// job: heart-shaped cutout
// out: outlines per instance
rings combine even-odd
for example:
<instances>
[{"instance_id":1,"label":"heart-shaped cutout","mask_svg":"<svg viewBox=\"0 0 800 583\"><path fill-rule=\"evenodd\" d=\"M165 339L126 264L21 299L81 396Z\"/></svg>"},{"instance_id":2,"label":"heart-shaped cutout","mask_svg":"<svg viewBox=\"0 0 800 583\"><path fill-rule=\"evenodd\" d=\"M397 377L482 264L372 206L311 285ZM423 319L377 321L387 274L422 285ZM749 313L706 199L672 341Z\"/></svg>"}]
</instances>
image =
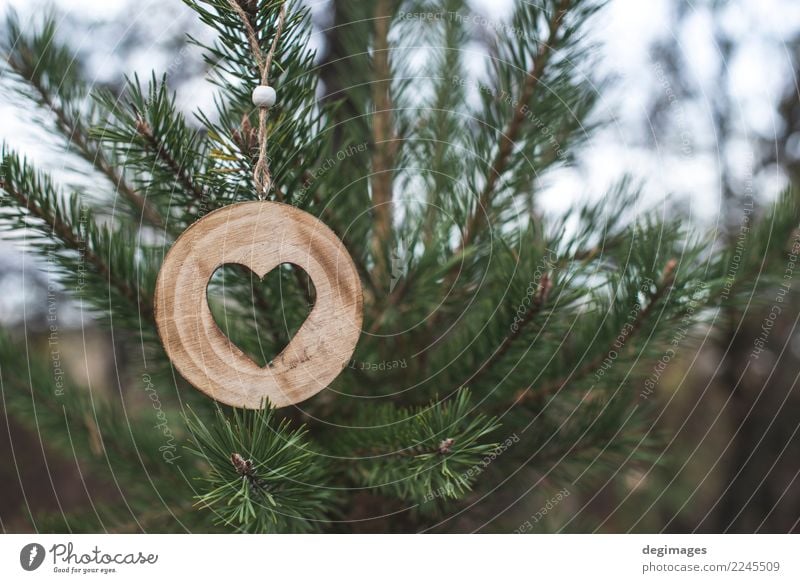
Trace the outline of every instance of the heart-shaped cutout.
<instances>
[{"instance_id":1,"label":"heart-shaped cutout","mask_svg":"<svg viewBox=\"0 0 800 583\"><path fill-rule=\"evenodd\" d=\"M216 269L209 282L207 289L207 296L213 319L225 335L260 367L267 367L282 352L310 314L316 297L316 290L308 274L300 267L291 263L282 263L261 278L244 264L226 263Z\"/></svg>"}]
</instances>

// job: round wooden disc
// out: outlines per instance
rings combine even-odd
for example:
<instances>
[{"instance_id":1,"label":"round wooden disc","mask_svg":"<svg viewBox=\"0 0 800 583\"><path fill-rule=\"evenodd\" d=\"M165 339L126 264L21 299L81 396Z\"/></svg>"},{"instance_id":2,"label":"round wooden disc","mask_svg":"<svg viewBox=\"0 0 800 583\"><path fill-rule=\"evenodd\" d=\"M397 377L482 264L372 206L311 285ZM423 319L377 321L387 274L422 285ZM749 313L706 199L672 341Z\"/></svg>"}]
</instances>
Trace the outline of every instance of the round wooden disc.
<instances>
[{"instance_id":1,"label":"round wooden disc","mask_svg":"<svg viewBox=\"0 0 800 583\"><path fill-rule=\"evenodd\" d=\"M158 276L155 299L155 314L158 331L168 356L184 378L197 388L220 402L242 408L262 408L265 397L275 408L302 402L326 387L349 362L360 334L362 322L362 291L357 271L345 247L332 231L314 216L288 205L265 201L232 204L210 213L187 229L177 240L166 256ZM291 263L305 270L315 285L316 301L311 313L287 346L269 365L261 367L229 340L213 319L207 300L207 285L216 268L231 263L244 265L261 278L282 263Z\"/></svg>"}]
</instances>

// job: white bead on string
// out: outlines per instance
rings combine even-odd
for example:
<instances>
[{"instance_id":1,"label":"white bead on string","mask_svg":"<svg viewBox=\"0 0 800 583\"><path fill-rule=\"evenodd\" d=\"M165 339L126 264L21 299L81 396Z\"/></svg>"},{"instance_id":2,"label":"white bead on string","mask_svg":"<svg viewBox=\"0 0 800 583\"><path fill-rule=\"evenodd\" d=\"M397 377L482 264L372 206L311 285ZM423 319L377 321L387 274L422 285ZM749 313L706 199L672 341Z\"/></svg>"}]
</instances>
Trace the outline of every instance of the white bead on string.
<instances>
[{"instance_id":1,"label":"white bead on string","mask_svg":"<svg viewBox=\"0 0 800 583\"><path fill-rule=\"evenodd\" d=\"M252 99L254 105L260 108L271 108L276 102L276 91L271 86L265 85L259 85L253 90Z\"/></svg>"}]
</instances>

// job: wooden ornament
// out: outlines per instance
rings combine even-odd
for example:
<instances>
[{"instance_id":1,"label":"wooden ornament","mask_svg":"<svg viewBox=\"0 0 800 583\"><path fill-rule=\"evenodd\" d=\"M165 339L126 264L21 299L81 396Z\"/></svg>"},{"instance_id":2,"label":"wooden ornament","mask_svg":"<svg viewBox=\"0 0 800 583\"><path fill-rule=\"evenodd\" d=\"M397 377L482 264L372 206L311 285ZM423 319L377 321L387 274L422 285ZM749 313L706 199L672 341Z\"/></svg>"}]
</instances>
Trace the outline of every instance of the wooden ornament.
<instances>
[{"instance_id":1,"label":"wooden ornament","mask_svg":"<svg viewBox=\"0 0 800 583\"><path fill-rule=\"evenodd\" d=\"M275 407L284 407L307 399L326 387L347 365L360 335L362 322L362 291L357 271L345 247L332 231L314 216L291 206L274 202L258 201L233 204L210 213L188 228L177 240L166 256L157 279L155 302L155 319L162 342L169 357L182 376L194 386L216 400L231 406L254 409L263 407L265 398ZM223 264L239 264L247 267L261 278L284 262L305 269L316 289L316 302L308 317L286 347L271 363L261 367L229 340L213 319L207 299L207 287L212 274Z\"/></svg>"}]
</instances>

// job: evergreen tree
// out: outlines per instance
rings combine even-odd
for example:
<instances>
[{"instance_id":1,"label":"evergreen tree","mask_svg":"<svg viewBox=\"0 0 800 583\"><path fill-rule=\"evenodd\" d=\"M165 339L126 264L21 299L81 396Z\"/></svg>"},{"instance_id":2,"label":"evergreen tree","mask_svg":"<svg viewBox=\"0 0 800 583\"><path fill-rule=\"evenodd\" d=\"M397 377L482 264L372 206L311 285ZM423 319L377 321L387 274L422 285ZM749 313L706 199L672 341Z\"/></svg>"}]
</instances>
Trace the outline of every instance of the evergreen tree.
<instances>
[{"instance_id":1,"label":"evergreen tree","mask_svg":"<svg viewBox=\"0 0 800 583\"><path fill-rule=\"evenodd\" d=\"M320 68L309 44L311 26L306 8L292 2L269 76L280 97L268 117L274 198L318 216L340 236L359 269L364 290L364 330L353 360L328 389L293 408L238 411L215 403L183 381L172 368L155 333L152 299L159 265L174 239L198 218L229 203L254 199L253 169L258 151L251 93L260 77L246 38L249 27L266 53L275 35L281 2L273 0L183 0L217 36L203 47L217 93L214 110L187 118L178 109L168 78L129 78L122 93L92 88L80 63L58 38L54 19L28 32L11 15L4 47L6 85L41 109L41 122L65 144L65 154L96 180L93 192L72 192L5 143L0 167L1 225L58 271L60 285L115 334L136 339L136 354L110 398L80 387L8 332L0 336L0 374L4 410L36 430L45 446L76 458L82 469L114 485L110 500L55 516L31 515L37 530L285 532L325 531L536 530L543 527L514 517L516 503L533 490L547 498L596 489L626 464L659 459L660 443L653 431L652 370L665 355L686 348L700 325L713 324L721 307L749 304L757 286L780 284L800 213L788 193L727 246L691 231L683 218L652 210L637 212L638 188L625 180L594 203L578 203L564 216L543 215L536 197L547 171L572 163L595 126L596 86L581 71L592 62L586 37L600 4L587 0L516 2L509 22L494 26L486 72L477 77L466 72L471 16L463 0L442 0L434 6L409 0L337 3L337 55ZM285 265L261 282L232 265L217 272L208 289L217 322L231 339L262 364L280 352L310 310L315 290L303 272Z\"/></svg>"}]
</instances>

